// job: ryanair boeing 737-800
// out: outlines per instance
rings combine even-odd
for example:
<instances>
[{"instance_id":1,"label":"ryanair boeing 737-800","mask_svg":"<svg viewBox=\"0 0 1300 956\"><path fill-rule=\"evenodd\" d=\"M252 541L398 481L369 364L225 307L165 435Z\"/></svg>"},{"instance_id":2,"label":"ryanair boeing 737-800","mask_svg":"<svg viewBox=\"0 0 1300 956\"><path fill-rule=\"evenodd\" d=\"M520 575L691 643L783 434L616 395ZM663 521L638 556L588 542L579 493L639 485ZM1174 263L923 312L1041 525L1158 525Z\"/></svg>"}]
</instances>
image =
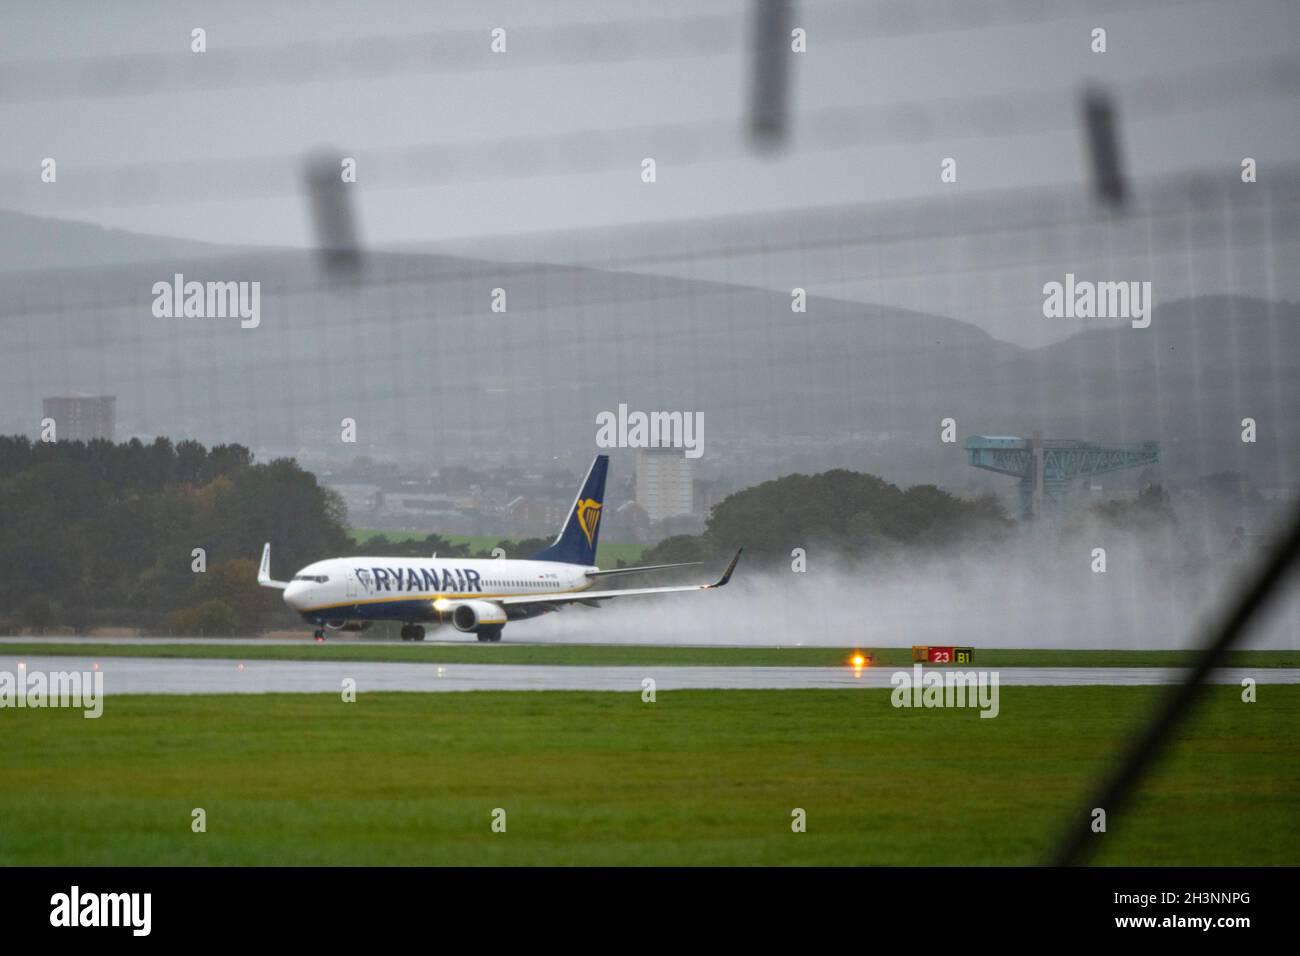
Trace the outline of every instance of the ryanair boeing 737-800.
<instances>
[{"instance_id":1,"label":"ryanair boeing 737-800","mask_svg":"<svg viewBox=\"0 0 1300 956\"><path fill-rule=\"evenodd\" d=\"M727 585L741 555L739 550L717 582L698 585L609 590L592 590L604 577L686 566L697 562L602 570L594 565L609 456L596 456L559 535L551 545L527 560L354 557L328 559L305 566L287 582L270 579L270 543L265 545L257 578L259 585L282 589L286 604L315 626L315 639L323 641L326 629L363 630L376 620L402 622L402 640L423 640L427 623L449 623L460 632L474 633L479 641L499 641L506 621L533 617L575 603L598 607L600 601L619 597L705 590Z\"/></svg>"}]
</instances>

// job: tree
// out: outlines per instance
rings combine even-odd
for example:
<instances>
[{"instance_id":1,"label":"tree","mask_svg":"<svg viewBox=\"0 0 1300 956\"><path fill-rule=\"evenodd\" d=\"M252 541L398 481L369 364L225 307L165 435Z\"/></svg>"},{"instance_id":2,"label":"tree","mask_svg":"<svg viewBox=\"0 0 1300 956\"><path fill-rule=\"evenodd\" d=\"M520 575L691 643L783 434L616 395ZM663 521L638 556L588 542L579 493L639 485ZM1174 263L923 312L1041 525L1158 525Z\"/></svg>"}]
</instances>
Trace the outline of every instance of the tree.
<instances>
[{"instance_id":1,"label":"tree","mask_svg":"<svg viewBox=\"0 0 1300 956\"><path fill-rule=\"evenodd\" d=\"M645 563L717 559L744 545L748 557L758 564L787 562L793 548L827 548L848 556L867 558L902 547L946 546L964 539L986 540L1000 536L1013 526L995 497L987 496L973 501L958 498L932 485L913 486L905 491L873 475L838 469L814 475L793 474L734 493L714 507L703 536L677 536L664 540L644 556Z\"/></svg>"},{"instance_id":2,"label":"tree","mask_svg":"<svg viewBox=\"0 0 1300 956\"><path fill-rule=\"evenodd\" d=\"M208 600L197 606L170 613L164 620L164 628L172 634L180 636L233 636L240 630L240 623L237 613L226 602L218 600Z\"/></svg>"},{"instance_id":3,"label":"tree","mask_svg":"<svg viewBox=\"0 0 1300 956\"><path fill-rule=\"evenodd\" d=\"M19 611L19 619L21 623L30 628L37 634L44 634L52 621L52 611L49 601L42 596L31 595L22 602Z\"/></svg>"}]
</instances>

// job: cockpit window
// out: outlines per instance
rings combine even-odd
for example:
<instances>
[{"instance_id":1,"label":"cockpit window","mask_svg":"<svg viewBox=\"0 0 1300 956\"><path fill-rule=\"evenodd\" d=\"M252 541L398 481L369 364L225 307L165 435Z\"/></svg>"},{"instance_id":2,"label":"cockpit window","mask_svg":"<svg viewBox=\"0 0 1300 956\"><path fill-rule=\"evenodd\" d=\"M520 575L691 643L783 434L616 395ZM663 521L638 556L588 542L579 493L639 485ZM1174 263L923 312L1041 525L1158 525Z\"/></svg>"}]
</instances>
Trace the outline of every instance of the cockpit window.
<instances>
[{"instance_id":1,"label":"cockpit window","mask_svg":"<svg viewBox=\"0 0 1300 956\"><path fill-rule=\"evenodd\" d=\"M293 577L293 581L306 581L318 583L325 583L330 579L325 575L310 575L300 574Z\"/></svg>"}]
</instances>

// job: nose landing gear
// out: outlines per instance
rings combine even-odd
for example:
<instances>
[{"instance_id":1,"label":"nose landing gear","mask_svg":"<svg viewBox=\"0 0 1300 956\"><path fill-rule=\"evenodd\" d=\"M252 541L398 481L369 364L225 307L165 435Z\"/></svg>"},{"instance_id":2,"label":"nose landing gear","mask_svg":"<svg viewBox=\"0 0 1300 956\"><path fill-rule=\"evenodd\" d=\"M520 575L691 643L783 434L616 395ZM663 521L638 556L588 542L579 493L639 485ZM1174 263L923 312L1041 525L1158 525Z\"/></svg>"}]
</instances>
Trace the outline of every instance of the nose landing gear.
<instances>
[{"instance_id":1,"label":"nose landing gear","mask_svg":"<svg viewBox=\"0 0 1300 956\"><path fill-rule=\"evenodd\" d=\"M325 640L325 633L324 629L316 629L313 634L314 641L318 643L323 643Z\"/></svg>"}]
</instances>

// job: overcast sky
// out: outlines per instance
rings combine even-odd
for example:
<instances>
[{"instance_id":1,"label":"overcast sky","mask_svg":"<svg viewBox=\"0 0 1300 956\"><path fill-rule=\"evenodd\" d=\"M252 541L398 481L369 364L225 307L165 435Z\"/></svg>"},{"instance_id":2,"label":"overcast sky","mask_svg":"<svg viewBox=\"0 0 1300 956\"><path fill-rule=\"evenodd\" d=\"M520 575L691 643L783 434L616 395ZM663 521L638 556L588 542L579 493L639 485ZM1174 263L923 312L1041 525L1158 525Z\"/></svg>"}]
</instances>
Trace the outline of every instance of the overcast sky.
<instances>
[{"instance_id":1,"label":"overcast sky","mask_svg":"<svg viewBox=\"0 0 1300 956\"><path fill-rule=\"evenodd\" d=\"M750 78L750 3L737 0L629 0L625 2L165 2L125 4L29 3L7 9L0 44L0 163L5 207L165 235L241 244L310 245L312 219L299 187L303 156L324 145L359 162L354 204L365 243L386 246L509 236L782 210L1086 183L1075 96L1084 82L1101 82L1118 96L1123 158L1134 178L1204 168L1231 178L1244 155L1260 161L1262 180L1274 165L1300 158L1296 89L1300 5L1291 0L1033 0L946 0L911 3L796 2L792 24L807 29L807 53L792 58L792 121L788 147L775 155L753 155L743 134ZM945 310L1015 339L994 320L964 313L956 291L931 302L842 282L821 292ZM791 270L766 266L732 278L777 287ZM939 161L947 155L959 160L956 186L939 183ZM658 182L642 184L639 161L648 155L658 162ZM39 182L43 157L58 160L58 184ZM507 53L490 53L490 31L507 29ZM208 53L189 52L194 27L207 30ZM1090 52L1090 31L1107 29L1107 53ZM545 240L514 254L547 255ZM1280 59L1284 73L1251 78ZM693 262L686 274L720 276ZM859 109L838 119L827 109ZM1031 337L1056 336L1039 324Z\"/></svg>"},{"instance_id":2,"label":"overcast sky","mask_svg":"<svg viewBox=\"0 0 1300 956\"><path fill-rule=\"evenodd\" d=\"M196 3L169 2L123 4L29 3L7 9L0 50L7 74L46 85L43 96L1 97L3 175L37 177L40 158L54 156L66 184L82 166L300 155L315 146L332 143L359 160L359 209L367 241L377 244L629 222L931 194L938 189L938 159L957 156L962 190L1077 181L1085 169L1069 100L1061 129L1008 137L930 136L924 142L865 145L799 155L799 114L818 108L1069 90L1092 77L1122 91L1135 78L1296 53L1300 6L1289 0L1236 0L1226 3L969 2L920 3L906 20L896 4L796 3L794 22L808 29L808 53L795 58L793 149L776 160L741 156L675 167L676 138L630 133L608 148L614 163L625 144L629 168L567 174L564 138L538 164L546 174L428 188L385 188L368 154L426 143L450 143L717 119L725 125L717 141L738 143L747 98L749 3L710 0L635 2L425 2ZM207 29L210 59L232 48L460 31L480 32L481 68L357 78L344 63L322 63L316 82L190 89L170 79L199 58L188 50L193 26ZM1295 99L1254 95L1242 101L1162 117L1125 118L1125 156L1136 175L1239 161L1244 154L1266 161L1300 156ZM307 243L311 233L301 197L232 199L196 180L191 201L89 206L54 204L57 214L150 232L229 242ZM530 49L556 34L529 32L558 23L630 22L690 17L680 44L686 54L620 62L576 63L572 53ZM142 53L169 55L161 85L152 95L66 97L83 58ZM635 161L653 155L661 165L655 188L643 187ZM1089 31L1096 25L1108 30L1108 53L1089 52ZM493 60L488 33L505 26L509 52ZM1036 11L1041 23L1003 26L1017 7ZM39 192L15 190L25 211L40 212ZM854 9L859 30L835 32ZM126 60L124 69L148 69L155 60ZM955 29L963 23L991 20L992 27ZM541 66L505 66L511 55ZM427 180L436 183L446 173L430 167ZM713 14L728 35L712 35Z\"/></svg>"}]
</instances>

